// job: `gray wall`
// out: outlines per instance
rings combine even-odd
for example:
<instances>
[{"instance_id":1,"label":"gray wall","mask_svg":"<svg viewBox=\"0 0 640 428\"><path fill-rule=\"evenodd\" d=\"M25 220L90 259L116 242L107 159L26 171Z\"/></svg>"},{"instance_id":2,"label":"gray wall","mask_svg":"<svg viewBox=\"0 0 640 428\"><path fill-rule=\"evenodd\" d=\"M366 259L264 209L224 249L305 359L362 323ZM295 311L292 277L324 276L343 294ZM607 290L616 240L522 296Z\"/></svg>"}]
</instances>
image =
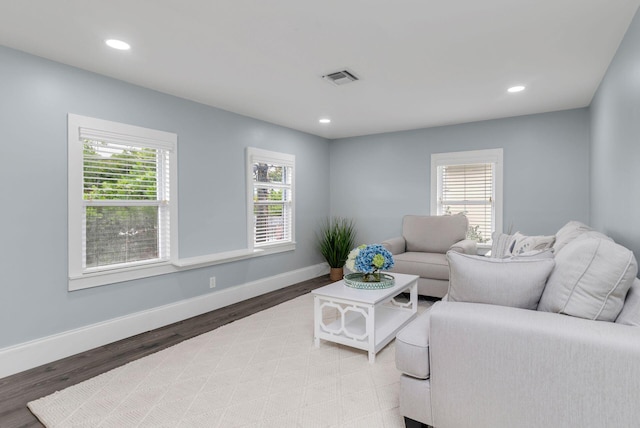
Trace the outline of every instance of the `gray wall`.
<instances>
[{"instance_id":1,"label":"gray wall","mask_svg":"<svg viewBox=\"0 0 640 428\"><path fill-rule=\"evenodd\" d=\"M217 276L217 290L323 262L315 247L313 237L316 226L329 212L329 144L327 140L135 86L12 50L0 46L0 176L1 196L0 223L3 227L0 239L0 348L211 292L207 278ZM179 249L181 258L246 248L246 227L244 147L251 146L296 154L296 235L298 243L296 251L73 292L67 292L67 116L69 112L177 133L179 141Z\"/></svg>"},{"instance_id":2,"label":"gray wall","mask_svg":"<svg viewBox=\"0 0 640 428\"><path fill-rule=\"evenodd\" d=\"M355 218L361 242L370 243L401 234L401 218L406 214L430 214L430 158L432 153L498 148L504 148L504 212L503 222L505 233L512 224L513 232L518 230L525 234L552 234L569 220L589 221L589 117L587 108L450 126L335 140L331 142L330 159L331 214Z\"/></svg>"},{"instance_id":3,"label":"gray wall","mask_svg":"<svg viewBox=\"0 0 640 428\"><path fill-rule=\"evenodd\" d=\"M330 213L356 219L360 242L377 242L400 233L402 215L410 213L429 214L431 153L503 147L504 151L504 227L530 234L551 234L572 218L592 224L638 252L640 229L636 220L640 202L624 196L637 193L639 180L634 172L640 150L633 140L640 132L638 85L633 85L631 62L636 59L640 41L638 23L635 19L597 95L591 108L330 141L149 90L1 47L0 48L0 181L2 195L0 253L3 274L0 283L0 348L210 292L207 278L217 276L217 290L323 262L315 248L314 233L320 220ZM69 293L67 289L67 251L66 116L68 112L174 132L179 135L180 257L188 257L242 248L246 246L244 150L248 145L297 155L297 251Z\"/></svg>"},{"instance_id":4,"label":"gray wall","mask_svg":"<svg viewBox=\"0 0 640 428\"><path fill-rule=\"evenodd\" d=\"M616 241L633 250L638 260L640 258L640 17L637 12L595 96L591 106L591 217L593 226L613 237Z\"/></svg>"}]
</instances>

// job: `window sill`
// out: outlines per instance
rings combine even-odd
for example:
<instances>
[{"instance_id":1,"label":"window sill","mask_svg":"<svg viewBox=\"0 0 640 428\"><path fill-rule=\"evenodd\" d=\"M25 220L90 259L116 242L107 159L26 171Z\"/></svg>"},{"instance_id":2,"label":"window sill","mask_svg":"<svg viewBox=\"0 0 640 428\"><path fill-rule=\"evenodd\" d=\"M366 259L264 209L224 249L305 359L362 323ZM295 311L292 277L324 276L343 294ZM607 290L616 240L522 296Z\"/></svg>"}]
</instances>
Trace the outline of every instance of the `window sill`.
<instances>
[{"instance_id":1,"label":"window sill","mask_svg":"<svg viewBox=\"0 0 640 428\"><path fill-rule=\"evenodd\" d=\"M162 263L123 268L105 271L91 272L69 277L68 286L68 291L74 291L115 283L145 278L149 277L177 272L178 270L171 262L164 262Z\"/></svg>"},{"instance_id":2,"label":"window sill","mask_svg":"<svg viewBox=\"0 0 640 428\"><path fill-rule=\"evenodd\" d=\"M277 245L267 247L252 249L245 249L199 256L177 260L173 264L181 270L197 268L231 262L278 253L295 250L295 243L289 243L285 244Z\"/></svg>"},{"instance_id":3,"label":"window sill","mask_svg":"<svg viewBox=\"0 0 640 428\"><path fill-rule=\"evenodd\" d=\"M68 287L69 291L73 291L105 285L183 271L258 257L295 250L295 243L289 243L254 249L243 249L181 259L170 262L125 268L116 270L87 273L80 276L69 277Z\"/></svg>"}]
</instances>

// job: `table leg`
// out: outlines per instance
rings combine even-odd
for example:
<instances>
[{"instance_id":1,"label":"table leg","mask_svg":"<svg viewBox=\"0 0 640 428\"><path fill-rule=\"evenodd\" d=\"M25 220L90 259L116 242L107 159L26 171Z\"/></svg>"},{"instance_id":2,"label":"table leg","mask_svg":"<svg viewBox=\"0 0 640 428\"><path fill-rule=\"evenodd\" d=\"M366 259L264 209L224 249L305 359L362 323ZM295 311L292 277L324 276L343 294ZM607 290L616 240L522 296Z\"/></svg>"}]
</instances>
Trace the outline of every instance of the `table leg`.
<instances>
[{"instance_id":1,"label":"table leg","mask_svg":"<svg viewBox=\"0 0 640 428\"><path fill-rule=\"evenodd\" d=\"M414 281L410 289L410 295L411 309L413 313L417 313L418 298L417 289L417 281L418 280Z\"/></svg>"},{"instance_id":2,"label":"table leg","mask_svg":"<svg viewBox=\"0 0 640 428\"><path fill-rule=\"evenodd\" d=\"M320 334L321 315L322 317L320 306L320 302L318 297L314 295L314 344L317 349L320 345L319 332Z\"/></svg>"},{"instance_id":3,"label":"table leg","mask_svg":"<svg viewBox=\"0 0 640 428\"><path fill-rule=\"evenodd\" d=\"M375 305L368 306L368 315L366 319L366 332L368 336L368 343L369 363L373 364L375 361L375 346L376 342L375 325Z\"/></svg>"}]
</instances>

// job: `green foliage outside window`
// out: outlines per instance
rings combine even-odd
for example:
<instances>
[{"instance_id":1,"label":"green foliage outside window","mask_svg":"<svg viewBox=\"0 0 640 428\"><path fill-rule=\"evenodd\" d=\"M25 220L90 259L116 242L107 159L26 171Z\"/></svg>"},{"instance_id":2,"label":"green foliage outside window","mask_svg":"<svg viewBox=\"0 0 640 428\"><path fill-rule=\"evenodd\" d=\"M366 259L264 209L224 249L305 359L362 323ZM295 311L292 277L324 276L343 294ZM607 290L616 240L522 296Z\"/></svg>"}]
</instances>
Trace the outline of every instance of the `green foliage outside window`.
<instances>
[{"instance_id":1,"label":"green foliage outside window","mask_svg":"<svg viewBox=\"0 0 640 428\"><path fill-rule=\"evenodd\" d=\"M95 267L158 258L158 206L94 206L88 205L85 210L86 254L85 263L86 267ZM88 201L104 200L151 201L157 200L157 155L155 149L125 149L115 153L107 154L100 152L100 143L90 142L84 143L84 191L83 198ZM93 146L97 144L98 150Z\"/></svg>"},{"instance_id":2,"label":"green foliage outside window","mask_svg":"<svg viewBox=\"0 0 640 428\"><path fill-rule=\"evenodd\" d=\"M84 200L109 200L113 199L144 200L155 200L157 196L156 150L151 149L129 150L124 150L120 153L115 153L108 157L101 155L89 144L84 144L84 171L85 177Z\"/></svg>"}]
</instances>

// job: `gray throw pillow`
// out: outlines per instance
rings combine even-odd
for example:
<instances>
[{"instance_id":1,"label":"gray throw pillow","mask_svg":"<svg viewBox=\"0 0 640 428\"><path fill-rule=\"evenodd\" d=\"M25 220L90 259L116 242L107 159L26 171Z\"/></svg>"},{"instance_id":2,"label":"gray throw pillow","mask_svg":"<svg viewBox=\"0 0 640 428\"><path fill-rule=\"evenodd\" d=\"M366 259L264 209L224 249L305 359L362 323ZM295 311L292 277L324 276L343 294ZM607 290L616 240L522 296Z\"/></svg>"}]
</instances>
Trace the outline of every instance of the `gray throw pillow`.
<instances>
[{"instance_id":1,"label":"gray throw pillow","mask_svg":"<svg viewBox=\"0 0 640 428\"><path fill-rule=\"evenodd\" d=\"M450 268L450 276L448 294L448 301L470 302L490 304L535 310L545 287L545 283L555 264L553 258L533 259L500 259L450 252L446 253Z\"/></svg>"},{"instance_id":2,"label":"gray throw pillow","mask_svg":"<svg viewBox=\"0 0 640 428\"><path fill-rule=\"evenodd\" d=\"M637 263L632 252L626 248L608 239L586 237L572 240L555 256L556 266L548 280L537 310L565 314L593 320L615 321L622 309L625 297L637 274Z\"/></svg>"}]
</instances>

